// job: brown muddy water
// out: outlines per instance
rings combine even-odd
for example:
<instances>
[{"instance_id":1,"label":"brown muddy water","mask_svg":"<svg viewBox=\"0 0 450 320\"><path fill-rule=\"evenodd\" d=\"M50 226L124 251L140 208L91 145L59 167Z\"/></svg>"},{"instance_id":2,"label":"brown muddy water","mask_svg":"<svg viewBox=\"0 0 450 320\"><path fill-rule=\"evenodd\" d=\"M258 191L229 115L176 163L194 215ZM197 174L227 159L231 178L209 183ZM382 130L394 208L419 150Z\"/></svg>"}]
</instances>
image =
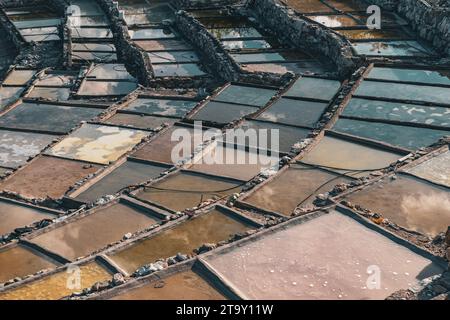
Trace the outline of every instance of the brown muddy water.
<instances>
[{"instance_id":1,"label":"brown muddy water","mask_svg":"<svg viewBox=\"0 0 450 320\"><path fill-rule=\"evenodd\" d=\"M235 192L239 192L242 182L219 177L203 175L199 173L183 171L176 173L165 178L140 191L136 196L141 199L149 201L158 204L175 211L179 211L198 206L200 203L209 199L219 199Z\"/></svg>"},{"instance_id":2,"label":"brown muddy water","mask_svg":"<svg viewBox=\"0 0 450 320\"><path fill-rule=\"evenodd\" d=\"M236 219L215 209L211 212L183 222L170 229L163 231L124 250L111 255L112 260L115 262L130 274L145 264L154 262L160 258L165 258L176 255L177 253L190 254L195 249L206 243L216 243L223 240L227 240L231 235L251 229L252 227Z\"/></svg>"},{"instance_id":3,"label":"brown muddy water","mask_svg":"<svg viewBox=\"0 0 450 320\"><path fill-rule=\"evenodd\" d=\"M22 277L33 274L44 269L54 268L56 266L49 259L32 250L19 245L6 249L0 249L0 283L2 283L17 277Z\"/></svg>"},{"instance_id":4,"label":"brown muddy water","mask_svg":"<svg viewBox=\"0 0 450 320\"><path fill-rule=\"evenodd\" d=\"M331 170L342 173L353 170L376 170L386 167L390 164L396 162L403 155L385 150L375 148L365 145L342 139L329 136L325 136L301 161L305 163L344 169L344 170ZM354 176L367 175L369 172L357 174L352 173L349 175Z\"/></svg>"},{"instance_id":5,"label":"brown muddy water","mask_svg":"<svg viewBox=\"0 0 450 320\"><path fill-rule=\"evenodd\" d=\"M168 277L119 294L111 299L113 300L223 300L226 298L205 280L195 272L188 270L190 271L184 271Z\"/></svg>"},{"instance_id":6,"label":"brown muddy water","mask_svg":"<svg viewBox=\"0 0 450 320\"><path fill-rule=\"evenodd\" d=\"M284 215L289 216L302 201L304 206L310 206L314 200L316 195L332 190L334 186L342 183L349 182L350 180L322 170L300 165L292 165L290 168L283 172L246 198L242 199L247 203L260 208L280 213ZM330 181L317 191L315 190L328 181Z\"/></svg>"},{"instance_id":7,"label":"brown muddy water","mask_svg":"<svg viewBox=\"0 0 450 320\"><path fill-rule=\"evenodd\" d=\"M88 255L92 252L102 248L111 243L121 240L126 233L133 233L137 231L143 230L160 221L160 220L134 208L119 203L99 210L83 218L76 220L38 236L30 240L31 242L71 260Z\"/></svg>"},{"instance_id":8,"label":"brown muddy water","mask_svg":"<svg viewBox=\"0 0 450 320\"><path fill-rule=\"evenodd\" d=\"M44 198L49 197L57 199L61 198L75 183L96 172L100 167L96 165L87 165L81 162L45 156L42 156L37 158L31 163L10 177L0 184L0 189L19 193L25 197L32 198Z\"/></svg>"},{"instance_id":9,"label":"brown muddy water","mask_svg":"<svg viewBox=\"0 0 450 320\"><path fill-rule=\"evenodd\" d=\"M30 207L18 205L11 202L5 201L0 200L0 236L10 232L14 231L15 228L23 227L29 225L34 222L40 221L46 219L52 219L56 217L56 216L40 210Z\"/></svg>"}]
</instances>

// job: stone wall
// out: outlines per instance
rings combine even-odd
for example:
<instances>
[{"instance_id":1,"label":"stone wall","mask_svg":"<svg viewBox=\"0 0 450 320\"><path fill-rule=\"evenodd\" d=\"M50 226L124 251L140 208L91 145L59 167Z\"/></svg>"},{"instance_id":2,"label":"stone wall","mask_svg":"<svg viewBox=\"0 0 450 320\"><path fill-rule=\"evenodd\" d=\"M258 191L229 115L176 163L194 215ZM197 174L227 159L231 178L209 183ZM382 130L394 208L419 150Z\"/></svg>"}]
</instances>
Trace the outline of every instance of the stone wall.
<instances>
[{"instance_id":1,"label":"stone wall","mask_svg":"<svg viewBox=\"0 0 450 320\"><path fill-rule=\"evenodd\" d=\"M177 7L178 8L196 8L217 7L223 7L223 6L236 4L245 1L239 0L176 0L172 1L173 5Z\"/></svg>"},{"instance_id":2,"label":"stone wall","mask_svg":"<svg viewBox=\"0 0 450 320\"><path fill-rule=\"evenodd\" d=\"M446 234L445 240L446 246L446 258L449 263L448 266L449 272L450 270L450 227L449 225Z\"/></svg>"},{"instance_id":3,"label":"stone wall","mask_svg":"<svg viewBox=\"0 0 450 320\"><path fill-rule=\"evenodd\" d=\"M18 51L18 53L24 44L24 41L22 37L14 26L9 20L3 10L0 10L0 26L4 32L8 40L12 42Z\"/></svg>"},{"instance_id":4,"label":"stone wall","mask_svg":"<svg viewBox=\"0 0 450 320\"><path fill-rule=\"evenodd\" d=\"M15 46L19 53L15 60L14 64L21 66L26 66L32 68L36 68L53 67L61 65L63 60L61 47L63 42L61 42L26 43L23 38L14 26L2 11L0 14L0 23L5 32L8 36L8 38ZM12 1L8 0L0 0L3 6L10 7L28 6L49 5L54 9L62 16L64 17L65 5L63 0L16 0ZM62 27L60 30L62 36Z\"/></svg>"},{"instance_id":5,"label":"stone wall","mask_svg":"<svg viewBox=\"0 0 450 320\"><path fill-rule=\"evenodd\" d=\"M358 58L354 56L350 44L334 33L327 28L320 25L311 23L303 19L302 15L276 2L276 0L257 0L252 2L249 11L254 13L259 21L263 24L265 28L269 29L278 37L292 43L296 48L305 49L318 56L329 60L336 66L339 76L343 78L351 74L357 67Z\"/></svg>"},{"instance_id":6,"label":"stone wall","mask_svg":"<svg viewBox=\"0 0 450 320\"><path fill-rule=\"evenodd\" d=\"M0 5L2 5L2 7L9 7L14 8L12 7L31 6L41 5L46 1L41 0L0 0Z\"/></svg>"},{"instance_id":7,"label":"stone wall","mask_svg":"<svg viewBox=\"0 0 450 320\"><path fill-rule=\"evenodd\" d=\"M150 60L147 54L130 41L127 27L119 17L119 11L117 6L113 4L113 0L96 0L108 16L111 21L111 28L114 34L115 43L119 60L123 61L128 72L135 77L136 77L141 85L148 86L151 82L154 75Z\"/></svg>"},{"instance_id":8,"label":"stone wall","mask_svg":"<svg viewBox=\"0 0 450 320\"><path fill-rule=\"evenodd\" d=\"M226 51L218 40L206 30L202 24L193 17L183 10L176 13L176 26L179 32L191 42L202 53L203 63L215 73L223 80L228 81L237 81L239 78L240 68L237 64Z\"/></svg>"},{"instance_id":9,"label":"stone wall","mask_svg":"<svg viewBox=\"0 0 450 320\"><path fill-rule=\"evenodd\" d=\"M431 43L436 50L443 54L450 56L450 7L433 6L426 1L422 0L371 0L370 3L378 5L385 9L394 11L407 20L413 29L418 33L421 38Z\"/></svg>"}]
</instances>

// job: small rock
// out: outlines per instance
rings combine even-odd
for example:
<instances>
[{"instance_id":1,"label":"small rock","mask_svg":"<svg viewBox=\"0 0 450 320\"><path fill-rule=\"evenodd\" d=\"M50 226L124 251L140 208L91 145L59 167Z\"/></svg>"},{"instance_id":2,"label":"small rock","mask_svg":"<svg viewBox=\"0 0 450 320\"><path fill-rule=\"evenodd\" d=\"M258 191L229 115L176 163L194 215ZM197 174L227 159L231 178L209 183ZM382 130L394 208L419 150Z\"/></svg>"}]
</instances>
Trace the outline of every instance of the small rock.
<instances>
[{"instance_id":1,"label":"small rock","mask_svg":"<svg viewBox=\"0 0 450 320\"><path fill-rule=\"evenodd\" d=\"M448 291L445 287L438 284L436 284L432 286L432 290L436 293L439 294L446 293Z\"/></svg>"},{"instance_id":2,"label":"small rock","mask_svg":"<svg viewBox=\"0 0 450 320\"><path fill-rule=\"evenodd\" d=\"M154 288L159 289L164 287L165 285L165 281L161 280L157 282L153 285Z\"/></svg>"},{"instance_id":3,"label":"small rock","mask_svg":"<svg viewBox=\"0 0 450 320\"><path fill-rule=\"evenodd\" d=\"M180 262L184 261L188 259L188 256L180 253L178 253L175 258L178 262Z\"/></svg>"},{"instance_id":4,"label":"small rock","mask_svg":"<svg viewBox=\"0 0 450 320\"><path fill-rule=\"evenodd\" d=\"M130 239L132 237L132 233L128 233L124 235L123 239L126 240Z\"/></svg>"},{"instance_id":5,"label":"small rock","mask_svg":"<svg viewBox=\"0 0 450 320\"><path fill-rule=\"evenodd\" d=\"M115 286L121 285L121 284L125 283L125 280L122 274L118 273L114 274L112 281Z\"/></svg>"},{"instance_id":6,"label":"small rock","mask_svg":"<svg viewBox=\"0 0 450 320\"><path fill-rule=\"evenodd\" d=\"M199 248L196 251L197 254L201 254L207 252L216 248L216 244L206 243L204 244Z\"/></svg>"},{"instance_id":7,"label":"small rock","mask_svg":"<svg viewBox=\"0 0 450 320\"><path fill-rule=\"evenodd\" d=\"M91 288L91 292L97 292L102 291L109 288L110 286L110 285L108 281L104 281L102 282L98 282L94 284Z\"/></svg>"}]
</instances>

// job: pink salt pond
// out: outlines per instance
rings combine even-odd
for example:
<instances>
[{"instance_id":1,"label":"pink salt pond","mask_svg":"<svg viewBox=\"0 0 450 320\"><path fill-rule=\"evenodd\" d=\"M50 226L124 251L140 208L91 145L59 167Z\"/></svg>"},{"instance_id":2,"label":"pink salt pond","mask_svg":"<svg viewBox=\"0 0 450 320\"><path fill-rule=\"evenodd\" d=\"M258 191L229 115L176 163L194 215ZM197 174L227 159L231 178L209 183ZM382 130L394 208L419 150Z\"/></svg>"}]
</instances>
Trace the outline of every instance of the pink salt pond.
<instances>
[{"instance_id":1,"label":"pink salt pond","mask_svg":"<svg viewBox=\"0 0 450 320\"><path fill-rule=\"evenodd\" d=\"M399 289L405 289L415 284L421 279L440 273L444 270L437 264L386 237L373 229L367 227L351 217L336 211L331 212L302 223L294 222L278 231L266 234L253 241L231 250L203 258L216 272L228 281L243 298L255 299L383 299Z\"/></svg>"}]
</instances>

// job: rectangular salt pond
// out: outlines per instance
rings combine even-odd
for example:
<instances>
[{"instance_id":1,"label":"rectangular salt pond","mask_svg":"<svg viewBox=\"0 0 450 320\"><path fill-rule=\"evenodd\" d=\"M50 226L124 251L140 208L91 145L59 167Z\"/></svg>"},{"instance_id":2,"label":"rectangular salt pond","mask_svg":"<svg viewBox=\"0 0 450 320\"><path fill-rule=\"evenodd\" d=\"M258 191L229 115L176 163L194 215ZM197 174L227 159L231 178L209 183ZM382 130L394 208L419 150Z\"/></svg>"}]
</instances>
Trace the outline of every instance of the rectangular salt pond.
<instances>
[{"instance_id":1,"label":"rectangular salt pond","mask_svg":"<svg viewBox=\"0 0 450 320\"><path fill-rule=\"evenodd\" d=\"M128 160L117 168L103 177L81 193L75 197L77 200L85 202L92 202L101 197L107 195L112 195L125 187L145 182L159 176L163 172L169 169L169 166L164 165L147 163L133 160Z\"/></svg>"},{"instance_id":2,"label":"rectangular salt pond","mask_svg":"<svg viewBox=\"0 0 450 320\"><path fill-rule=\"evenodd\" d=\"M153 65L153 69L156 77L194 77L207 75L201 68L199 64L191 63L175 63L173 64L161 64Z\"/></svg>"},{"instance_id":3,"label":"rectangular salt pond","mask_svg":"<svg viewBox=\"0 0 450 320\"><path fill-rule=\"evenodd\" d=\"M0 117L0 126L7 128L39 130L49 132L58 132L62 133L67 132L82 121L86 121L93 118L103 111L103 109L99 109L87 107L66 106L40 103L22 103L4 115Z\"/></svg>"},{"instance_id":4,"label":"rectangular salt pond","mask_svg":"<svg viewBox=\"0 0 450 320\"><path fill-rule=\"evenodd\" d=\"M337 185L343 183L347 183L351 180L344 177L340 177L336 174L311 167L297 164L293 165L263 186L242 199L244 202L263 209L279 213L289 217L296 207L302 204L302 206L311 205L314 200L316 195L330 191ZM320 190L315 190L320 187Z\"/></svg>"},{"instance_id":5,"label":"rectangular salt pond","mask_svg":"<svg viewBox=\"0 0 450 320\"><path fill-rule=\"evenodd\" d=\"M231 56L236 62L241 63L267 62L275 62L286 61L286 59L280 54L275 52L273 53L232 53Z\"/></svg>"},{"instance_id":6,"label":"rectangular salt pond","mask_svg":"<svg viewBox=\"0 0 450 320\"><path fill-rule=\"evenodd\" d=\"M396 83L367 81L366 79L357 89L355 95L363 97L374 97L412 101L417 101L433 103L449 104L450 98L450 88L442 87L420 85Z\"/></svg>"},{"instance_id":7,"label":"rectangular salt pond","mask_svg":"<svg viewBox=\"0 0 450 320\"><path fill-rule=\"evenodd\" d=\"M131 111L142 114L152 114L164 116L179 117L183 117L197 105L198 101L185 100L175 99L177 100L169 99L145 98L139 98L126 106L124 110Z\"/></svg>"},{"instance_id":8,"label":"rectangular salt pond","mask_svg":"<svg viewBox=\"0 0 450 320\"><path fill-rule=\"evenodd\" d=\"M26 42L42 42L53 41L57 41L61 40L61 39L58 34L45 34L41 35L25 35L24 38Z\"/></svg>"},{"instance_id":9,"label":"rectangular salt pond","mask_svg":"<svg viewBox=\"0 0 450 320\"><path fill-rule=\"evenodd\" d=\"M352 18L346 15L317 15L313 16L308 16L308 18L325 26L330 28L343 27L348 27L357 26L361 24L358 20Z\"/></svg>"},{"instance_id":10,"label":"rectangular salt pond","mask_svg":"<svg viewBox=\"0 0 450 320\"><path fill-rule=\"evenodd\" d=\"M416 166L406 170L409 173L414 175L418 177L450 188L450 151L445 152L428 160Z\"/></svg>"},{"instance_id":11,"label":"rectangular salt pond","mask_svg":"<svg viewBox=\"0 0 450 320\"><path fill-rule=\"evenodd\" d=\"M448 135L448 131L438 130L423 128L382 123L345 119L340 118L336 123L332 129L336 131L379 141L411 150L413 150L430 145L436 142L444 136Z\"/></svg>"},{"instance_id":12,"label":"rectangular salt pond","mask_svg":"<svg viewBox=\"0 0 450 320\"><path fill-rule=\"evenodd\" d=\"M12 71L11 71L3 82L3 85L18 86L20 86L27 85L37 72L36 70L26 70L16 69Z\"/></svg>"},{"instance_id":13,"label":"rectangular salt pond","mask_svg":"<svg viewBox=\"0 0 450 320\"><path fill-rule=\"evenodd\" d=\"M124 64L120 64L106 63L96 64L88 71L86 78L90 79L105 80L126 80L135 81L135 78L129 74Z\"/></svg>"},{"instance_id":14,"label":"rectangular salt pond","mask_svg":"<svg viewBox=\"0 0 450 320\"><path fill-rule=\"evenodd\" d=\"M0 300L56 300L71 295L72 293L81 291L85 288L89 288L97 282L109 280L112 278L112 274L96 262L93 262L80 266L81 282L81 288L73 289L68 288L67 284L73 276L73 272L69 273L64 270L45 277L41 279L33 281L19 287L0 293Z\"/></svg>"},{"instance_id":15,"label":"rectangular salt pond","mask_svg":"<svg viewBox=\"0 0 450 320\"><path fill-rule=\"evenodd\" d=\"M188 220L184 221L169 229L166 229L121 251L113 254L109 257L128 273L131 274L140 267L148 263L154 262L158 259L173 256L178 253L191 254L193 250L205 243L216 243L220 241L226 240L231 236L238 233L242 233L255 227L246 223L224 209L214 209L209 212Z\"/></svg>"},{"instance_id":16,"label":"rectangular salt pond","mask_svg":"<svg viewBox=\"0 0 450 320\"><path fill-rule=\"evenodd\" d=\"M83 63L87 61L98 61L99 59L105 62L113 62L117 61L117 54L114 52L102 52L92 51L90 52L72 51L72 60L75 61L83 61Z\"/></svg>"},{"instance_id":17,"label":"rectangular salt pond","mask_svg":"<svg viewBox=\"0 0 450 320\"><path fill-rule=\"evenodd\" d=\"M33 223L46 219L51 219L56 218L56 215L51 214L47 211L38 209L34 207L30 206L22 205L11 201L0 199L0 221L2 222L0 226L0 235L4 235L14 231L14 229L27 226Z\"/></svg>"},{"instance_id":18,"label":"rectangular salt pond","mask_svg":"<svg viewBox=\"0 0 450 320\"><path fill-rule=\"evenodd\" d=\"M395 181L390 178L385 178L366 188L349 195L346 200L380 214L384 217L397 224L408 229L423 233L432 237L436 236L439 232L445 232L450 222L450 194L446 188L441 188L414 178L402 175L397 175Z\"/></svg>"},{"instance_id":19,"label":"rectangular salt pond","mask_svg":"<svg viewBox=\"0 0 450 320\"><path fill-rule=\"evenodd\" d=\"M32 19L25 19L21 21L13 21L14 26L20 30L18 31L22 31L23 29L30 28L51 27L56 27L60 25L61 25L62 20L58 18L48 18L36 19L36 17L34 13L29 17Z\"/></svg>"},{"instance_id":20,"label":"rectangular salt pond","mask_svg":"<svg viewBox=\"0 0 450 320\"><path fill-rule=\"evenodd\" d=\"M269 141L266 142L262 141L258 141L258 145L251 143L245 144L251 147L258 148L259 146L266 145L270 149L274 151L279 151L285 153L289 153L293 145L302 140L308 137L310 130L308 129L285 125L269 122L263 121L247 120L237 127L246 130L250 129L257 130L266 129L268 132ZM278 130L279 137L279 141L275 141L272 144L271 138L272 130ZM279 143L276 147L275 143Z\"/></svg>"},{"instance_id":21,"label":"rectangular salt pond","mask_svg":"<svg viewBox=\"0 0 450 320\"><path fill-rule=\"evenodd\" d=\"M56 266L50 259L26 247L18 245L0 249L0 284L17 277L24 277L35 273L41 270L53 268Z\"/></svg>"},{"instance_id":22,"label":"rectangular salt pond","mask_svg":"<svg viewBox=\"0 0 450 320\"><path fill-rule=\"evenodd\" d=\"M25 164L28 158L36 156L39 153L57 137L52 135L14 131L0 130L0 166L11 168L16 168Z\"/></svg>"},{"instance_id":23,"label":"rectangular salt pond","mask_svg":"<svg viewBox=\"0 0 450 320\"><path fill-rule=\"evenodd\" d=\"M222 41L222 44L226 50L234 50L255 49L269 49L273 47L270 43L263 39L256 39L254 40L232 40Z\"/></svg>"},{"instance_id":24,"label":"rectangular salt pond","mask_svg":"<svg viewBox=\"0 0 450 320\"><path fill-rule=\"evenodd\" d=\"M243 181L225 178L218 176L211 176L189 171L182 171L171 175L137 192L136 197L159 205L174 211L180 211L198 206L200 203L209 199L218 199L232 194L239 191Z\"/></svg>"},{"instance_id":25,"label":"rectangular salt pond","mask_svg":"<svg viewBox=\"0 0 450 320\"><path fill-rule=\"evenodd\" d=\"M119 8L129 14L132 13L140 13L145 12L147 8L148 10L149 3L145 0L121 0L117 1L119 5Z\"/></svg>"},{"instance_id":26,"label":"rectangular salt pond","mask_svg":"<svg viewBox=\"0 0 450 320\"><path fill-rule=\"evenodd\" d=\"M156 129L164 124L168 126L172 125L180 119L175 118L171 118L158 116L152 116L139 114L117 113L110 118L102 122L114 125L124 126L128 126L133 128L142 129Z\"/></svg>"},{"instance_id":27,"label":"rectangular salt pond","mask_svg":"<svg viewBox=\"0 0 450 320\"><path fill-rule=\"evenodd\" d=\"M282 98L278 100L260 115L256 118L258 119L286 124L301 126L307 126L312 127L319 121L324 111L329 105L325 103L297 100L285 98Z\"/></svg>"},{"instance_id":28,"label":"rectangular salt pond","mask_svg":"<svg viewBox=\"0 0 450 320\"><path fill-rule=\"evenodd\" d=\"M75 28L71 28L71 34L73 39L111 39L113 38L113 34L111 29L109 28L104 28L100 27L96 28L88 27L77 27Z\"/></svg>"},{"instance_id":29,"label":"rectangular salt pond","mask_svg":"<svg viewBox=\"0 0 450 320\"><path fill-rule=\"evenodd\" d=\"M116 51L115 45L111 43L94 43L88 42L90 43L72 43L72 50L74 51L78 51L77 55L78 53L79 55L79 51L90 51L103 52L107 52L111 53Z\"/></svg>"},{"instance_id":30,"label":"rectangular salt pond","mask_svg":"<svg viewBox=\"0 0 450 320\"><path fill-rule=\"evenodd\" d=\"M417 283L417 281L441 273L444 269L436 263L418 254L352 218L336 211L331 212L301 223L298 220L274 232L262 235L258 239L239 246L233 250L228 250L211 255L205 258L210 267L244 295L246 299L279 300L291 299L306 300L326 300L330 299L355 300L381 300L400 289L405 289ZM380 290L371 290L366 286L369 279L368 271L372 271L373 266L377 266L381 273L382 284Z\"/></svg>"},{"instance_id":31,"label":"rectangular salt pond","mask_svg":"<svg viewBox=\"0 0 450 320\"><path fill-rule=\"evenodd\" d=\"M150 28L144 28L146 29L141 29L129 30L129 33L132 40L141 40L170 39L174 39L177 37L172 31L168 29Z\"/></svg>"},{"instance_id":32,"label":"rectangular salt pond","mask_svg":"<svg viewBox=\"0 0 450 320\"><path fill-rule=\"evenodd\" d=\"M327 79L307 77L302 77L297 80L292 86L284 95L285 97L304 98L315 99L329 102L336 94L339 90L341 85L339 81Z\"/></svg>"},{"instance_id":33,"label":"rectangular salt pond","mask_svg":"<svg viewBox=\"0 0 450 320\"><path fill-rule=\"evenodd\" d=\"M103 61L104 62L114 62L118 60L117 58L117 54L114 52L88 52L72 51L72 59L75 61L98 61L99 59Z\"/></svg>"},{"instance_id":34,"label":"rectangular salt pond","mask_svg":"<svg viewBox=\"0 0 450 320\"><path fill-rule=\"evenodd\" d=\"M147 53L152 63L156 64L159 63L175 63L199 62L200 60L198 56L195 51L179 51L163 52L157 51L159 52L149 52Z\"/></svg>"},{"instance_id":35,"label":"rectangular salt pond","mask_svg":"<svg viewBox=\"0 0 450 320\"><path fill-rule=\"evenodd\" d=\"M157 217L148 212L121 203L117 203L110 206L102 207L90 214L81 218L74 220L31 239L30 242L59 255L73 261L80 257L86 256L110 244L121 240L126 233L133 233L146 229L160 221Z\"/></svg>"},{"instance_id":36,"label":"rectangular salt pond","mask_svg":"<svg viewBox=\"0 0 450 320\"><path fill-rule=\"evenodd\" d=\"M203 132L199 132L192 127L178 126L174 126L161 133L144 146L132 154L133 157L146 160L172 164L172 152L175 146L179 144L179 140L176 136L172 141L172 136L176 130L181 134L184 133L191 138L191 146L190 151L185 154L178 154L177 156L184 158L188 158L193 153L197 143L201 144L203 140Z\"/></svg>"},{"instance_id":37,"label":"rectangular salt pond","mask_svg":"<svg viewBox=\"0 0 450 320\"><path fill-rule=\"evenodd\" d=\"M83 179L99 170L99 167L94 165L87 165L82 162L74 161L52 157L42 156L36 159L21 170L15 173L0 184L0 189L18 193L25 197L30 198L44 199L49 196L54 199L58 199L62 198L71 186Z\"/></svg>"},{"instance_id":38,"label":"rectangular salt pond","mask_svg":"<svg viewBox=\"0 0 450 320\"><path fill-rule=\"evenodd\" d=\"M241 146L226 146L218 141L216 146L198 159L188 168L191 170L209 174L218 175L244 180L250 180L262 171L277 165L279 161L279 157L272 156L266 152L261 152L259 153L253 150L245 150L245 148Z\"/></svg>"},{"instance_id":39,"label":"rectangular salt pond","mask_svg":"<svg viewBox=\"0 0 450 320\"><path fill-rule=\"evenodd\" d=\"M330 167L329 169L340 173L347 172L353 170L370 170L374 171L388 166L404 156L402 154L377 148L360 143L331 136L324 136L317 145L304 156L301 160L302 162L315 165ZM358 176L358 174L350 173L351 176ZM344 170L337 170L332 168L341 168ZM361 175L366 175L370 172L366 172Z\"/></svg>"},{"instance_id":40,"label":"rectangular salt pond","mask_svg":"<svg viewBox=\"0 0 450 320\"><path fill-rule=\"evenodd\" d=\"M265 106L270 100L273 96L277 94L277 90L264 88L247 86L237 85L232 85L227 87L216 96L214 98L215 101L222 102L240 104L261 107Z\"/></svg>"},{"instance_id":41,"label":"rectangular salt pond","mask_svg":"<svg viewBox=\"0 0 450 320\"><path fill-rule=\"evenodd\" d=\"M403 40L409 36L396 29L373 30L369 30L364 27L364 28L352 30L336 30L336 32L350 40L356 41L361 40L394 40L398 39Z\"/></svg>"},{"instance_id":42,"label":"rectangular salt pond","mask_svg":"<svg viewBox=\"0 0 450 320\"><path fill-rule=\"evenodd\" d=\"M377 56L394 56L420 57L432 55L429 51L416 41L403 41L397 40L399 41L380 41L360 42L352 43L353 48L358 55Z\"/></svg>"},{"instance_id":43,"label":"rectangular salt pond","mask_svg":"<svg viewBox=\"0 0 450 320\"><path fill-rule=\"evenodd\" d=\"M371 79L408 82L413 82L430 84L443 85L450 85L450 70L430 70L408 69L404 69L385 67L374 67L369 73L366 78Z\"/></svg>"},{"instance_id":44,"label":"rectangular salt pond","mask_svg":"<svg viewBox=\"0 0 450 320\"><path fill-rule=\"evenodd\" d=\"M125 14L125 20L128 25L144 25L160 23L164 20L169 19L174 19L174 10L170 6L165 4L159 5L151 5L153 6L148 5L149 7L145 9L145 13L133 14Z\"/></svg>"},{"instance_id":45,"label":"rectangular salt pond","mask_svg":"<svg viewBox=\"0 0 450 320\"><path fill-rule=\"evenodd\" d=\"M90 0L71 0L71 4L74 5L78 6L81 10L79 14L77 13L76 12L76 16L99 16L105 15L104 11L100 7L97 2L94 2Z\"/></svg>"},{"instance_id":46,"label":"rectangular salt pond","mask_svg":"<svg viewBox=\"0 0 450 320\"><path fill-rule=\"evenodd\" d=\"M77 80L77 75L74 73L65 72L61 72L55 71L56 72L51 72L43 74L38 78L35 85L40 87L45 86L70 87L75 84L76 78Z\"/></svg>"},{"instance_id":47,"label":"rectangular salt pond","mask_svg":"<svg viewBox=\"0 0 450 320\"><path fill-rule=\"evenodd\" d=\"M97 81L89 80L83 82L77 94L81 96L122 96L127 95L138 88L137 83L133 82L125 81Z\"/></svg>"},{"instance_id":48,"label":"rectangular salt pond","mask_svg":"<svg viewBox=\"0 0 450 320\"><path fill-rule=\"evenodd\" d=\"M32 90L26 97L31 98L39 98L48 99L56 101L65 101L69 100L71 92L71 88L61 88L57 87L53 88L47 87L34 87Z\"/></svg>"},{"instance_id":49,"label":"rectangular salt pond","mask_svg":"<svg viewBox=\"0 0 450 320\"><path fill-rule=\"evenodd\" d=\"M42 35L54 34L58 34L58 28L56 27L37 27L39 28L35 28L21 29L20 32L23 36Z\"/></svg>"},{"instance_id":50,"label":"rectangular salt pond","mask_svg":"<svg viewBox=\"0 0 450 320\"><path fill-rule=\"evenodd\" d=\"M163 278L163 279L128 289L112 297L112 300L223 300L227 298L222 294L200 275L192 270L186 270ZM164 286L159 286L162 282Z\"/></svg>"},{"instance_id":51,"label":"rectangular salt pond","mask_svg":"<svg viewBox=\"0 0 450 320\"><path fill-rule=\"evenodd\" d=\"M93 27L108 27L110 24L107 17L105 16L99 15L97 16L89 16L77 17L80 26Z\"/></svg>"},{"instance_id":52,"label":"rectangular salt pond","mask_svg":"<svg viewBox=\"0 0 450 320\"><path fill-rule=\"evenodd\" d=\"M0 101L0 111L3 111L3 107L4 108L15 102L15 101L19 99L22 93L25 89L25 87L0 87L0 97L2 97Z\"/></svg>"},{"instance_id":53,"label":"rectangular salt pond","mask_svg":"<svg viewBox=\"0 0 450 320\"><path fill-rule=\"evenodd\" d=\"M266 72L280 74L284 74L289 71L295 74L314 73L318 73L318 74L327 72L328 68L320 63L312 60L307 61L291 62L265 63L254 63L242 65L240 66L245 70L251 72Z\"/></svg>"},{"instance_id":54,"label":"rectangular salt pond","mask_svg":"<svg viewBox=\"0 0 450 320\"><path fill-rule=\"evenodd\" d=\"M73 132L67 137L47 151L47 154L66 158L86 161L103 164L108 164L118 159L123 155L133 149L144 138L149 135L149 132L110 126L105 126L89 124L84 124L82 127Z\"/></svg>"},{"instance_id":55,"label":"rectangular salt pond","mask_svg":"<svg viewBox=\"0 0 450 320\"><path fill-rule=\"evenodd\" d=\"M246 116L257 112L258 108L257 107L241 105L237 104L231 104L214 101L209 101L197 112L193 115L192 119L197 120L206 121L214 123L223 124L227 124L233 121L238 120Z\"/></svg>"},{"instance_id":56,"label":"rectangular salt pond","mask_svg":"<svg viewBox=\"0 0 450 320\"><path fill-rule=\"evenodd\" d=\"M381 120L389 120L423 124L446 127L450 127L450 108L440 107L435 107L403 103L390 102L364 99L353 98L346 106L342 115L345 116L360 118L367 118Z\"/></svg>"},{"instance_id":57,"label":"rectangular salt pond","mask_svg":"<svg viewBox=\"0 0 450 320\"><path fill-rule=\"evenodd\" d=\"M179 50L189 50L193 48L189 45L189 44L182 40L172 39L163 39L159 40L138 40L133 42L139 47L146 51L158 51Z\"/></svg>"}]
</instances>

